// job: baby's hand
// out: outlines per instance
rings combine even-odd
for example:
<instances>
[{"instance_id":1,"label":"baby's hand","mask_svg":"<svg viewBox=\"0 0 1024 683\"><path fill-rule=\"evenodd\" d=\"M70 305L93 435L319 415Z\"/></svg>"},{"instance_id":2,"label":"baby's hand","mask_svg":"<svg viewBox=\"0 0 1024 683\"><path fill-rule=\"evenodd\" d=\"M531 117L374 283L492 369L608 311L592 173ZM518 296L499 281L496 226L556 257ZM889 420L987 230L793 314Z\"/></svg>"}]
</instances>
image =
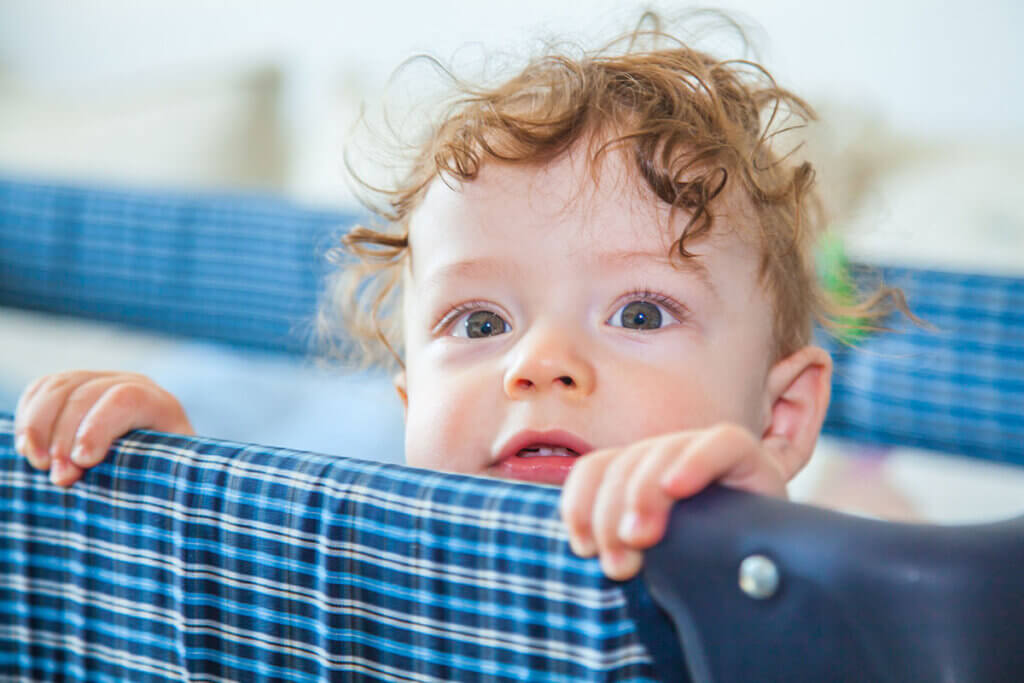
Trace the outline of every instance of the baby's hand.
<instances>
[{"instance_id":1,"label":"baby's hand","mask_svg":"<svg viewBox=\"0 0 1024 683\"><path fill-rule=\"evenodd\" d=\"M561 496L561 514L568 529L573 552L584 557L599 555L602 568L610 579L624 580L634 576L642 566L643 556L641 551L656 544L665 534L670 509L676 501L696 494L713 482L748 491L781 496L786 496L786 479L779 462L750 431L735 425L723 424L709 429L673 433L644 440L626 447L594 451L581 458L573 467Z\"/></svg>"},{"instance_id":2,"label":"baby's hand","mask_svg":"<svg viewBox=\"0 0 1024 683\"><path fill-rule=\"evenodd\" d=\"M61 486L70 486L82 476L84 470L101 462L113 441L132 429L151 429L192 435L192 428L181 406L173 396L142 375L116 372L72 371L47 375L34 381L19 398L15 419L15 448L37 470L49 469L51 482Z\"/></svg>"}]
</instances>

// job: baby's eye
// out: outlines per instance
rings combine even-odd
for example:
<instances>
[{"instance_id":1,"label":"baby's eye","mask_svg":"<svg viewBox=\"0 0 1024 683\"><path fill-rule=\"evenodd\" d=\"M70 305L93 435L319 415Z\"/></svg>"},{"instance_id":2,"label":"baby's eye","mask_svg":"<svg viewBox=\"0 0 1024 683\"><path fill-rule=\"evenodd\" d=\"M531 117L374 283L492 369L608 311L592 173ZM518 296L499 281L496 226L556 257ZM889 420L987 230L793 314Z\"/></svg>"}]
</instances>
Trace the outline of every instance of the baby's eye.
<instances>
[{"instance_id":1,"label":"baby's eye","mask_svg":"<svg viewBox=\"0 0 1024 683\"><path fill-rule=\"evenodd\" d=\"M628 303L616 311L609 320L609 324L629 329L646 330L660 329L663 325L673 321L678 322L675 317L663 306L650 301L642 300L636 300Z\"/></svg>"},{"instance_id":2,"label":"baby's eye","mask_svg":"<svg viewBox=\"0 0 1024 683\"><path fill-rule=\"evenodd\" d=\"M484 310L477 310L459 317L452 326L452 335L457 337L474 338L481 338L499 335L508 331L508 326L502 317L492 311Z\"/></svg>"}]
</instances>

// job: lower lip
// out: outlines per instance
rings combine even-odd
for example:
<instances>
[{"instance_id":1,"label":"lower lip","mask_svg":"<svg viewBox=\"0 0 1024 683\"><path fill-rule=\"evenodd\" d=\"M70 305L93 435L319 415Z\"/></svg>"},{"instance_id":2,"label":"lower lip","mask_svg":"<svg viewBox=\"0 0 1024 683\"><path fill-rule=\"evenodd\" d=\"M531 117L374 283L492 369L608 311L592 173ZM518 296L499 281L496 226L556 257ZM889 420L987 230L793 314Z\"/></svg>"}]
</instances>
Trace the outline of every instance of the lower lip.
<instances>
[{"instance_id":1,"label":"lower lip","mask_svg":"<svg viewBox=\"0 0 1024 683\"><path fill-rule=\"evenodd\" d=\"M498 463L494 469L496 474L501 477L544 484L563 485L577 459L576 457L562 456L538 456L528 457L512 456Z\"/></svg>"}]
</instances>

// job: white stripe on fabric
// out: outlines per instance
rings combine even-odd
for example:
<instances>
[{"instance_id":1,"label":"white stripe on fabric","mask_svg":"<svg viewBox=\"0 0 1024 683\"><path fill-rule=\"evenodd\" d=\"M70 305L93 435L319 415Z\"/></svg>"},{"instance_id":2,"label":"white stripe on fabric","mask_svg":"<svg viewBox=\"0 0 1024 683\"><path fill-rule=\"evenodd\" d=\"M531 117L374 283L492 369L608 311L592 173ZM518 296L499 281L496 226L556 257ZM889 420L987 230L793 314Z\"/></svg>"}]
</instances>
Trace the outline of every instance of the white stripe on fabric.
<instances>
[{"instance_id":1,"label":"white stripe on fabric","mask_svg":"<svg viewBox=\"0 0 1024 683\"><path fill-rule=\"evenodd\" d=\"M144 454L156 451L180 462L210 464L217 470L227 467L232 472L274 483L289 485L302 484L300 490L325 493L334 498L350 498L354 494L367 503L381 502L389 508L415 517L428 512L431 518L453 523L503 529L567 541L567 531L559 519L542 519L526 514L521 515L497 510L470 508L400 495L350 483L342 484L300 471L283 469L247 462L239 457L246 453L309 456L326 464L337 458L282 449L262 448L225 441L209 440L225 447L238 448L240 452L227 456L161 443L137 441L128 438L117 443L118 450L133 454ZM433 483L429 474L419 471L410 476L391 466L379 463L365 462L365 473L410 481L414 478L425 489L430 489ZM509 487L521 487L527 492L533 489L532 485L501 481L502 485ZM493 494L493 487L481 487L478 491ZM519 496L519 490L508 495Z\"/></svg>"},{"instance_id":2,"label":"white stripe on fabric","mask_svg":"<svg viewBox=\"0 0 1024 683\"><path fill-rule=\"evenodd\" d=\"M493 629L482 629L443 622L375 606L364 602L349 599L332 601L331 609L326 609L322 600L301 600L289 593L288 598L303 602L324 611L370 618L376 622L437 637L452 639L486 648L497 648L529 653L549 658L583 663L589 669L610 670L632 662L646 662L650 659L640 645L629 645L606 652L550 639L532 638ZM208 620L185 619L178 610L159 609L146 604L84 590L76 584L28 579L5 581L0 576L0 585L17 589L27 593L56 597L75 604L99 607L109 612L165 624L183 632L220 635L233 642L261 647L265 649L309 656L324 666L336 667L341 659L331 655L322 648L302 641L277 639L272 635L260 631L229 626ZM71 546L81 549L81 544L68 534Z\"/></svg>"},{"instance_id":3,"label":"white stripe on fabric","mask_svg":"<svg viewBox=\"0 0 1024 683\"><path fill-rule=\"evenodd\" d=\"M351 559L359 559L375 566L384 566L418 579L435 578L451 583L467 585L524 596L541 597L547 600L567 602L577 606L596 610L620 607L626 603L620 589L603 590L571 585L555 580L536 581L525 577L512 577L490 570L475 570L392 553L385 553L373 546L345 543L331 545L321 536L312 538L306 543L290 543L292 547L312 549L320 555ZM183 571L184 567L177 558L131 546L123 546L63 531L25 527L15 522L4 526L9 537L46 539L58 544L74 543L74 547L102 549L108 555L129 563L137 563L144 557L148 563L163 566L175 571ZM124 509L143 510L157 513L180 522L195 522L196 516L171 508L138 503ZM199 569L240 582L239 586L244 585L245 577L220 568L189 564L192 571ZM96 492L96 486L89 491L76 492L81 498L97 502L114 501ZM284 592L283 584L259 583L262 590L273 588ZM210 525L220 529L226 526L223 518L212 517ZM0 475L0 483L10 483L9 479ZM262 537L261 533L252 533L252 537ZM305 571L292 568L297 572L308 575Z\"/></svg>"},{"instance_id":4,"label":"white stripe on fabric","mask_svg":"<svg viewBox=\"0 0 1024 683\"><path fill-rule=\"evenodd\" d=\"M0 638L12 638L54 647L83 656L91 656L109 663L123 666L130 671L140 671L152 674L173 677L172 680L184 680L188 678L187 670L179 666L146 657L137 652L121 650L90 642L86 642L74 635L27 629L19 625L0 625Z\"/></svg>"}]
</instances>

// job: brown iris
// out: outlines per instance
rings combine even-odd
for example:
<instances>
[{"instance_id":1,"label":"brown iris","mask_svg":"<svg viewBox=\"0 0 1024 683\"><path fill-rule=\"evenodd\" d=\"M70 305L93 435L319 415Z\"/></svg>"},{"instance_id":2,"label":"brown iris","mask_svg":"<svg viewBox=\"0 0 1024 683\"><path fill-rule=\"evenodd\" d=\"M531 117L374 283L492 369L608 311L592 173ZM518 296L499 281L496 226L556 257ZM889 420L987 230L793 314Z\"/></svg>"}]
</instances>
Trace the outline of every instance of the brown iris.
<instances>
[{"instance_id":1,"label":"brown iris","mask_svg":"<svg viewBox=\"0 0 1024 683\"><path fill-rule=\"evenodd\" d=\"M477 311L467 316L465 324L467 338L479 338L493 336L504 333L506 330L505 322L500 316L490 311Z\"/></svg>"},{"instance_id":2,"label":"brown iris","mask_svg":"<svg viewBox=\"0 0 1024 683\"><path fill-rule=\"evenodd\" d=\"M627 328L644 330L653 329L657 329L661 327L661 314L658 308L655 304L645 301L634 301L624 307L621 316L622 325Z\"/></svg>"}]
</instances>

